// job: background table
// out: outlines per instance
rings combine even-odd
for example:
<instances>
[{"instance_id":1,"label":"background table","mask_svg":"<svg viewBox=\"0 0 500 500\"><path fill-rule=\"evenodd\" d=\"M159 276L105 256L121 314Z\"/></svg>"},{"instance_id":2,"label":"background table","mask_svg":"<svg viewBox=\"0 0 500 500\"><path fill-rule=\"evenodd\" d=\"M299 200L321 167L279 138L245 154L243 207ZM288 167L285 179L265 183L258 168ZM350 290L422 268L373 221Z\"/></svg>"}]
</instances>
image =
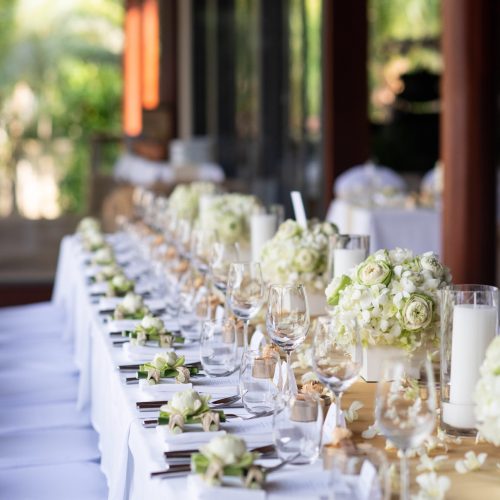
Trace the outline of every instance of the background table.
<instances>
[{"instance_id":1,"label":"background table","mask_svg":"<svg viewBox=\"0 0 500 500\"><path fill-rule=\"evenodd\" d=\"M377 207L371 208L362 207L341 199L336 199L330 205L327 216L327 220L337 224L341 233L360 234L370 234L370 252L384 248L391 249L397 247L412 249L414 253L422 253L431 250L440 256L441 250L441 225L440 214L439 210L420 208L407 209L399 208L381 208Z\"/></svg>"}]
</instances>

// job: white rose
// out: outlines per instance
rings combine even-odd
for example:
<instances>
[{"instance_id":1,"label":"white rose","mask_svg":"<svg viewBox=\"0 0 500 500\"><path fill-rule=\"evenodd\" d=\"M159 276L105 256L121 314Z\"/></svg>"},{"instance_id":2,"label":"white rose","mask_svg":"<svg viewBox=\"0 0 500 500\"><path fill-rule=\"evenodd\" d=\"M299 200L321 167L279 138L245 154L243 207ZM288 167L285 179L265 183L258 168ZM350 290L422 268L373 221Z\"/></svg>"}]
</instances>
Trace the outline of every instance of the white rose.
<instances>
[{"instance_id":1,"label":"white rose","mask_svg":"<svg viewBox=\"0 0 500 500\"><path fill-rule=\"evenodd\" d=\"M123 300L121 304L124 309L129 312L133 313L137 311L143 307L143 300L141 296L133 293L127 293Z\"/></svg>"},{"instance_id":2,"label":"white rose","mask_svg":"<svg viewBox=\"0 0 500 500\"><path fill-rule=\"evenodd\" d=\"M319 258L319 254L315 251L307 248L304 248L298 251L294 259L294 263L297 268L299 272L312 272L316 267Z\"/></svg>"},{"instance_id":3,"label":"white rose","mask_svg":"<svg viewBox=\"0 0 500 500\"><path fill-rule=\"evenodd\" d=\"M215 457L221 461L223 465L229 465L237 463L247 451L246 443L243 439L231 434L228 434L216 437L205 446L200 447L200 451L206 456L210 458Z\"/></svg>"},{"instance_id":4,"label":"white rose","mask_svg":"<svg viewBox=\"0 0 500 500\"><path fill-rule=\"evenodd\" d=\"M113 255L111 250L110 249L105 247L98 250L94 255L94 259L96 263L108 263L113 261Z\"/></svg>"},{"instance_id":5,"label":"white rose","mask_svg":"<svg viewBox=\"0 0 500 500\"><path fill-rule=\"evenodd\" d=\"M167 351L169 352L165 352L162 356L168 366L172 366L177 362L178 358L177 354L173 351Z\"/></svg>"},{"instance_id":6,"label":"white rose","mask_svg":"<svg viewBox=\"0 0 500 500\"><path fill-rule=\"evenodd\" d=\"M114 276L112 280L112 283L113 287L118 288L122 288L126 285L128 280L127 279L123 274L119 274L115 276Z\"/></svg>"},{"instance_id":7,"label":"white rose","mask_svg":"<svg viewBox=\"0 0 500 500\"><path fill-rule=\"evenodd\" d=\"M431 323L433 314L433 302L431 298L423 294L415 293L410 295L409 299L405 303L403 307L402 314L403 326L406 330L413 331L417 331L425 328Z\"/></svg>"},{"instance_id":8,"label":"white rose","mask_svg":"<svg viewBox=\"0 0 500 500\"><path fill-rule=\"evenodd\" d=\"M381 260L376 261L372 260L368 260L368 261L360 265L357 270L357 277L359 282L364 285L369 286L379 284L389 285L392 275L392 271L389 265L385 262Z\"/></svg>"},{"instance_id":9,"label":"white rose","mask_svg":"<svg viewBox=\"0 0 500 500\"><path fill-rule=\"evenodd\" d=\"M282 223L279 228L276 236L280 239L289 239L300 235L302 231L301 226L295 221L289 219Z\"/></svg>"},{"instance_id":10,"label":"white rose","mask_svg":"<svg viewBox=\"0 0 500 500\"><path fill-rule=\"evenodd\" d=\"M151 315L145 315L141 322L141 326L146 329L150 329L152 328L158 331L162 330L164 328L164 324L162 320L159 318L155 317Z\"/></svg>"},{"instance_id":11,"label":"white rose","mask_svg":"<svg viewBox=\"0 0 500 500\"><path fill-rule=\"evenodd\" d=\"M192 389L185 390L187 391L178 392L174 394L166 408L168 412L175 413L179 413L185 416L194 414L202 407L204 402L200 396L196 391Z\"/></svg>"}]
</instances>

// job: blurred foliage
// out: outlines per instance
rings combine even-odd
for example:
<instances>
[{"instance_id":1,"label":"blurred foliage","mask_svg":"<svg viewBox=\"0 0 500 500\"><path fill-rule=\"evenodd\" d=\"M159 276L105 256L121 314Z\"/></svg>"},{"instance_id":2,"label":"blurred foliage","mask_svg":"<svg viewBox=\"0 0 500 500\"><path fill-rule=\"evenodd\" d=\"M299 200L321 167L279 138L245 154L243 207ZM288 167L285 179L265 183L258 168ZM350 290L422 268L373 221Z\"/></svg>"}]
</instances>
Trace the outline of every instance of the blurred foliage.
<instances>
[{"instance_id":1,"label":"blurred foliage","mask_svg":"<svg viewBox=\"0 0 500 500\"><path fill-rule=\"evenodd\" d=\"M90 138L96 134L120 134L121 99L122 85L121 65L123 6L122 0L52 0L48 2L41 0L0 0L0 127L4 126L7 131L11 116L6 113L14 88L21 82L30 88L35 98L34 112L23 125L22 139L32 138L47 142L57 138L69 138L73 144L71 159L68 165L60 165L60 182L61 202L66 211L84 211L86 206L86 190L90 168ZM43 128L40 123L49 124Z\"/></svg>"},{"instance_id":2,"label":"blurred foliage","mask_svg":"<svg viewBox=\"0 0 500 500\"><path fill-rule=\"evenodd\" d=\"M405 73L423 70L439 74L442 69L442 61L439 43L441 28L441 0L368 0L369 28L369 57L370 113L372 121L385 123L390 117L390 110L396 95L404 88L400 76Z\"/></svg>"}]
</instances>

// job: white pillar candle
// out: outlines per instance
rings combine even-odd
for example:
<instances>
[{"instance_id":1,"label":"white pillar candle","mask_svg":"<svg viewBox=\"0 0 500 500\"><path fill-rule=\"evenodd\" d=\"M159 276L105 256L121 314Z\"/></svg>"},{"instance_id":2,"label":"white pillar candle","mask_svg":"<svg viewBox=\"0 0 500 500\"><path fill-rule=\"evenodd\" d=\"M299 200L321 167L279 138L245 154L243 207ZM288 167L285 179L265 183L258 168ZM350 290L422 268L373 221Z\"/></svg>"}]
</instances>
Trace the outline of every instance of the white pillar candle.
<instances>
[{"instance_id":1,"label":"white pillar candle","mask_svg":"<svg viewBox=\"0 0 500 500\"><path fill-rule=\"evenodd\" d=\"M276 214L253 214L251 218L251 245L252 261L258 261L260 254L260 252L264 244L273 237L277 229L277 218Z\"/></svg>"},{"instance_id":2,"label":"white pillar candle","mask_svg":"<svg viewBox=\"0 0 500 500\"><path fill-rule=\"evenodd\" d=\"M460 304L454 306L453 315L452 346L450 374L450 395L449 404L444 405L443 421L452 426L462 428L474 428L476 423L473 410L474 406L473 398L475 387L479 378L480 367L484 360L486 351L488 346L496 334L497 322L497 311L495 307L484 305Z\"/></svg>"},{"instance_id":3,"label":"white pillar candle","mask_svg":"<svg viewBox=\"0 0 500 500\"><path fill-rule=\"evenodd\" d=\"M206 224L207 219L206 218L208 214L208 210L211 204L215 199L217 195L209 194L204 194L200 196L199 203L199 217L200 223L202 227Z\"/></svg>"},{"instance_id":4,"label":"white pillar candle","mask_svg":"<svg viewBox=\"0 0 500 500\"><path fill-rule=\"evenodd\" d=\"M366 249L344 249L340 248L338 249L334 249L333 262L333 267L334 277L340 276L346 273L351 269L359 264L365 260L366 256Z\"/></svg>"}]
</instances>

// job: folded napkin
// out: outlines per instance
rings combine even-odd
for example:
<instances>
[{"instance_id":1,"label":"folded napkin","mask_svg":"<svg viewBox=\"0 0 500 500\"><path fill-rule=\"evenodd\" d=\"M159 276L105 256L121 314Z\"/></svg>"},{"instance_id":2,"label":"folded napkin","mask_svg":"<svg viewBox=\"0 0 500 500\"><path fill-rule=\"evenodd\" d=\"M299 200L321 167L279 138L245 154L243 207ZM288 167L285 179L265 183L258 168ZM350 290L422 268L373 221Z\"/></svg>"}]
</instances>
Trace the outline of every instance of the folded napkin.
<instances>
[{"instance_id":1,"label":"folded napkin","mask_svg":"<svg viewBox=\"0 0 500 500\"><path fill-rule=\"evenodd\" d=\"M84 273L85 277L87 278L91 278L96 276L101 270L103 266L99 266L95 265L97 266L92 266L85 268Z\"/></svg>"},{"instance_id":2,"label":"folded napkin","mask_svg":"<svg viewBox=\"0 0 500 500\"><path fill-rule=\"evenodd\" d=\"M117 297L101 297L98 305L99 311L113 311L119 303L120 304L123 300L123 298ZM163 310L165 307L165 299L145 299L145 305L153 312Z\"/></svg>"},{"instance_id":3,"label":"folded napkin","mask_svg":"<svg viewBox=\"0 0 500 500\"><path fill-rule=\"evenodd\" d=\"M122 347L123 352L128 360L146 363L151 361L157 353L163 353L177 350L174 348L161 348L158 346L146 346L134 345L129 342L125 342ZM199 361L199 356L197 352L184 352L178 353L179 357L181 355L185 357L185 363L193 363Z\"/></svg>"},{"instance_id":4,"label":"folded napkin","mask_svg":"<svg viewBox=\"0 0 500 500\"><path fill-rule=\"evenodd\" d=\"M219 397L230 396L238 394L238 386L234 385L222 385L218 386L214 385L208 385L199 383L199 380L205 380L203 379L195 379L194 385L194 389L201 394L208 394Z\"/></svg>"},{"instance_id":5,"label":"folded napkin","mask_svg":"<svg viewBox=\"0 0 500 500\"><path fill-rule=\"evenodd\" d=\"M108 283L106 282L97 282L99 283L94 283L89 286L89 290L90 294L96 295L101 294L105 294L108 290Z\"/></svg>"},{"instance_id":6,"label":"folded napkin","mask_svg":"<svg viewBox=\"0 0 500 500\"><path fill-rule=\"evenodd\" d=\"M106 327L109 333L114 333L134 330L136 326L140 324L142 320L131 320L127 319L125 320L112 320L107 323Z\"/></svg>"},{"instance_id":7,"label":"folded napkin","mask_svg":"<svg viewBox=\"0 0 500 500\"><path fill-rule=\"evenodd\" d=\"M200 430L194 430L192 427L179 434L175 434L170 431L167 425L158 425L156 428L157 435L161 442L165 444L164 449L166 451L179 451L195 448L207 443L216 437L221 436L226 434L226 431L222 430L214 432L203 432L200 425Z\"/></svg>"},{"instance_id":8,"label":"folded napkin","mask_svg":"<svg viewBox=\"0 0 500 500\"><path fill-rule=\"evenodd\" d=\"M174 379L171 380L167 379L161 379L160 383L156 384L149 384L144 378L139 381L139 386L141 390L147 393L168 393L172 394L186 390L191 388L194 386L191 383L181 384L176 383Z\"/></svg>"},{"instance_id":9,"label":"folded napkin","mask_svg":"<svg viewBox=\"0 0 500 500\"><path fill-rule=\"evenodd\" d=\"M190 494L190 498L197 500L233 500L236 498L239 500L266 500L266 494L265 490L261 490L244 488L238 480L231 481L232 484L227 486L211 486L204 482L200 476L194 474L189 476L187 480L188 484L188 490Z\"/></svg>"}]
</instances>

